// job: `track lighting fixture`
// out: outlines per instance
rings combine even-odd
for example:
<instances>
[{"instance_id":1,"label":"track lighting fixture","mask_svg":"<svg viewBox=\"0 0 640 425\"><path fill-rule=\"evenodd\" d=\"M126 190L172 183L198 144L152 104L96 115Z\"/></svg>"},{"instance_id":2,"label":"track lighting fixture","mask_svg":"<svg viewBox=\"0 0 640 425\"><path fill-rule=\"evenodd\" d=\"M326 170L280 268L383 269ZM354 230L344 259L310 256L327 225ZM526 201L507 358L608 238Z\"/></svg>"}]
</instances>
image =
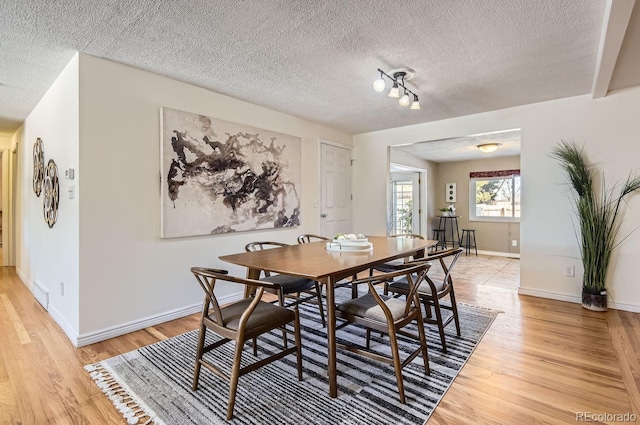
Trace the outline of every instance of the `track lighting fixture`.
<instances>
[{"instance_id":1,"label":"track lighting fixture","mask_svg":"<svg viewBox=\"0 0 640 425\"><path fill-rule=\"evenodd\" d=\"M386 86L385 77L394 83L388 94L388 97L399 98L399 104L402 106L408 106L411 104L410 109L419 111L420 107L418 96L405 85L405 81L413 77L415 73L411 68L399 68L401 69L392 70L389 75L380 69L376 70L380 73L380 78L374 81L373 86L375 91L382 92ZM400 95L400 88L404 89L402 97ZM410 95L414 96L412 102L410 96Z\"/></svg>"}]
</instances>

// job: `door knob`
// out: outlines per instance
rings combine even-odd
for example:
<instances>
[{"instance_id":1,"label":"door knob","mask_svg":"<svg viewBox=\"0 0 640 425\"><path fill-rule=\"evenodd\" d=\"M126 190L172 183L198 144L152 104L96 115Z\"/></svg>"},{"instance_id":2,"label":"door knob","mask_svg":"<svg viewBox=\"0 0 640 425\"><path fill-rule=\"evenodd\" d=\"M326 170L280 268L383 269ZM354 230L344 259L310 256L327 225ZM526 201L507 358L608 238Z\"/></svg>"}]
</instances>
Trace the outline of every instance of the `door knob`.
<instances>
[{"instance_id":1,"label":"door knob","mask_svg":"<svg viewBox=\"0 0 640 425\"><path fill-rule=\"evenodd\" d=\"M325 213L321 214L321 218L327 218L327 214L323 214Z\"/></svg>"}]
</instances>

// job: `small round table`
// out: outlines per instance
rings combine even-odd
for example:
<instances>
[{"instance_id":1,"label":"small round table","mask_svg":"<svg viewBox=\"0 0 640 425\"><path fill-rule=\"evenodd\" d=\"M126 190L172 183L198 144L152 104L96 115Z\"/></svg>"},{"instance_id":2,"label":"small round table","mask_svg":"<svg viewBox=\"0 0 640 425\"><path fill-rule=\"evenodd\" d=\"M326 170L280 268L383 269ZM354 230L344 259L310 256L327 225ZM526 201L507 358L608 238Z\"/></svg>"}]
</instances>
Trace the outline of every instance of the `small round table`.
<instances>
[{"instance_id":1,"label":"small round table","mask_svg":"<svg viewBox=\"0 0 640 425\"><path fill-rule=\"evenodd\" d=\"M458 216L447 216L441 215L436 217L440 218L439 219L439 228L444 230L444 242L445 248L449 243L453 249L460 246L460 235L457 220ZM449 230L450 235L452 239L447 239L447 230Z\"/></svg>"}]
</instances>

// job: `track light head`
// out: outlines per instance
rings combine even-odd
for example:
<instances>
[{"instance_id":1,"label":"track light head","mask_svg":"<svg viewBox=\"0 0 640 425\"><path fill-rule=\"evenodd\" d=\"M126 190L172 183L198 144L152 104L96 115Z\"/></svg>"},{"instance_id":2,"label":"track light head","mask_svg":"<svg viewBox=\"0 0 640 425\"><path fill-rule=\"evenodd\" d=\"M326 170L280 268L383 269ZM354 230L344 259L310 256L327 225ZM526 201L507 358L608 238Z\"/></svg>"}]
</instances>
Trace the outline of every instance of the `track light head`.
<instances>
[{"instance_id":1,"label":"track light head","mask_svg":"<svg viewBox=\"0 0 640 425\"><path fill-rule=\"evenodd\" d=\"M382 92L384 89L386 85L385 81L383 77L383 73L381 71L380 74L380 78L374 81L373 86L375 91L378 92Z\"/></svg>"},{"instance_id":2,"label":"track light head","mask_svg":"<svg viewBox=\"0 0 640 425\"><path fill-rule=\"evenodd\" d=\"M406 88L404 94L401 98L400 97L399 104L402 106L408 106L410 102L409 97L407 93Z\"/></svg>"},{"instance_id":3,"label":"track light head","mask_svg":"<svg viewBox=\"0 0 640 425\"><path fill-rule=\"evenodd\" d=\"M384 89L386 85L384 80L382 78L374 81L373 86L375 91L378 92L382 92Z\"/></svg>"},{"instance_id":4,"label":"track light head","mask_svg":"<svg viewBox=\"0 0 640 425\"><path fill-rule=\"evenodd\" d=\"M399 96L399 91L398 84L395 80L393 84L393 85L388 95L389 97L398 98Z\"/></svg>"},{"instance_id":5,"label":"track light head","mask_svg":"<svg viewBox=\"0 0 640 425\"><path fill-rule=\"evenodd\" d=\"M414 110L418 110L420 109L420 105L418 100L418 96L414 94L413 102L412 103L410 109Z\"/></svg>"}]
</instances>

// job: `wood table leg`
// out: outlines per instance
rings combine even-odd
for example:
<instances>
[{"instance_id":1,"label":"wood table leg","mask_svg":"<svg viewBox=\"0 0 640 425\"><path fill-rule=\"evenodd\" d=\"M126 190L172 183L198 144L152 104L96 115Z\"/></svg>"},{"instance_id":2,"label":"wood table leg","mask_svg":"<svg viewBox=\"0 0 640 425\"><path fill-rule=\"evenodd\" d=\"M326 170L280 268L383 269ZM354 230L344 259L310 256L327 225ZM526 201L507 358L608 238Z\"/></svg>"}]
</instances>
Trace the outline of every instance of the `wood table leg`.
<instances>
[{"instance_id":1,"label":"wood table leg","mask_svg":"<svg viewBox=\"0 0 640 425\"><path fill-rule=\"evenodd\" d=\"M248 268L246 278L248 279L259 280L261 272L261 270L259 269ZM245 286L244 298L247 298L255 294L256 290L255 286L246 285L248 286Z\"/></svg>"},{"instance_id":2,"label":"wood table leg","mask_svg":"<svg viewBox=\"0 0 640 425\"><path fill-rule=\"evenodd\" d=\"M328 363L327 367L329 386L329 394L331 398L337 397L337 368L336 364L337 360L336 345L336 327L335 304L335 279L331 277L327 280L326 289L327 319L327 329Z\"/></svg>"}]
</instances>

